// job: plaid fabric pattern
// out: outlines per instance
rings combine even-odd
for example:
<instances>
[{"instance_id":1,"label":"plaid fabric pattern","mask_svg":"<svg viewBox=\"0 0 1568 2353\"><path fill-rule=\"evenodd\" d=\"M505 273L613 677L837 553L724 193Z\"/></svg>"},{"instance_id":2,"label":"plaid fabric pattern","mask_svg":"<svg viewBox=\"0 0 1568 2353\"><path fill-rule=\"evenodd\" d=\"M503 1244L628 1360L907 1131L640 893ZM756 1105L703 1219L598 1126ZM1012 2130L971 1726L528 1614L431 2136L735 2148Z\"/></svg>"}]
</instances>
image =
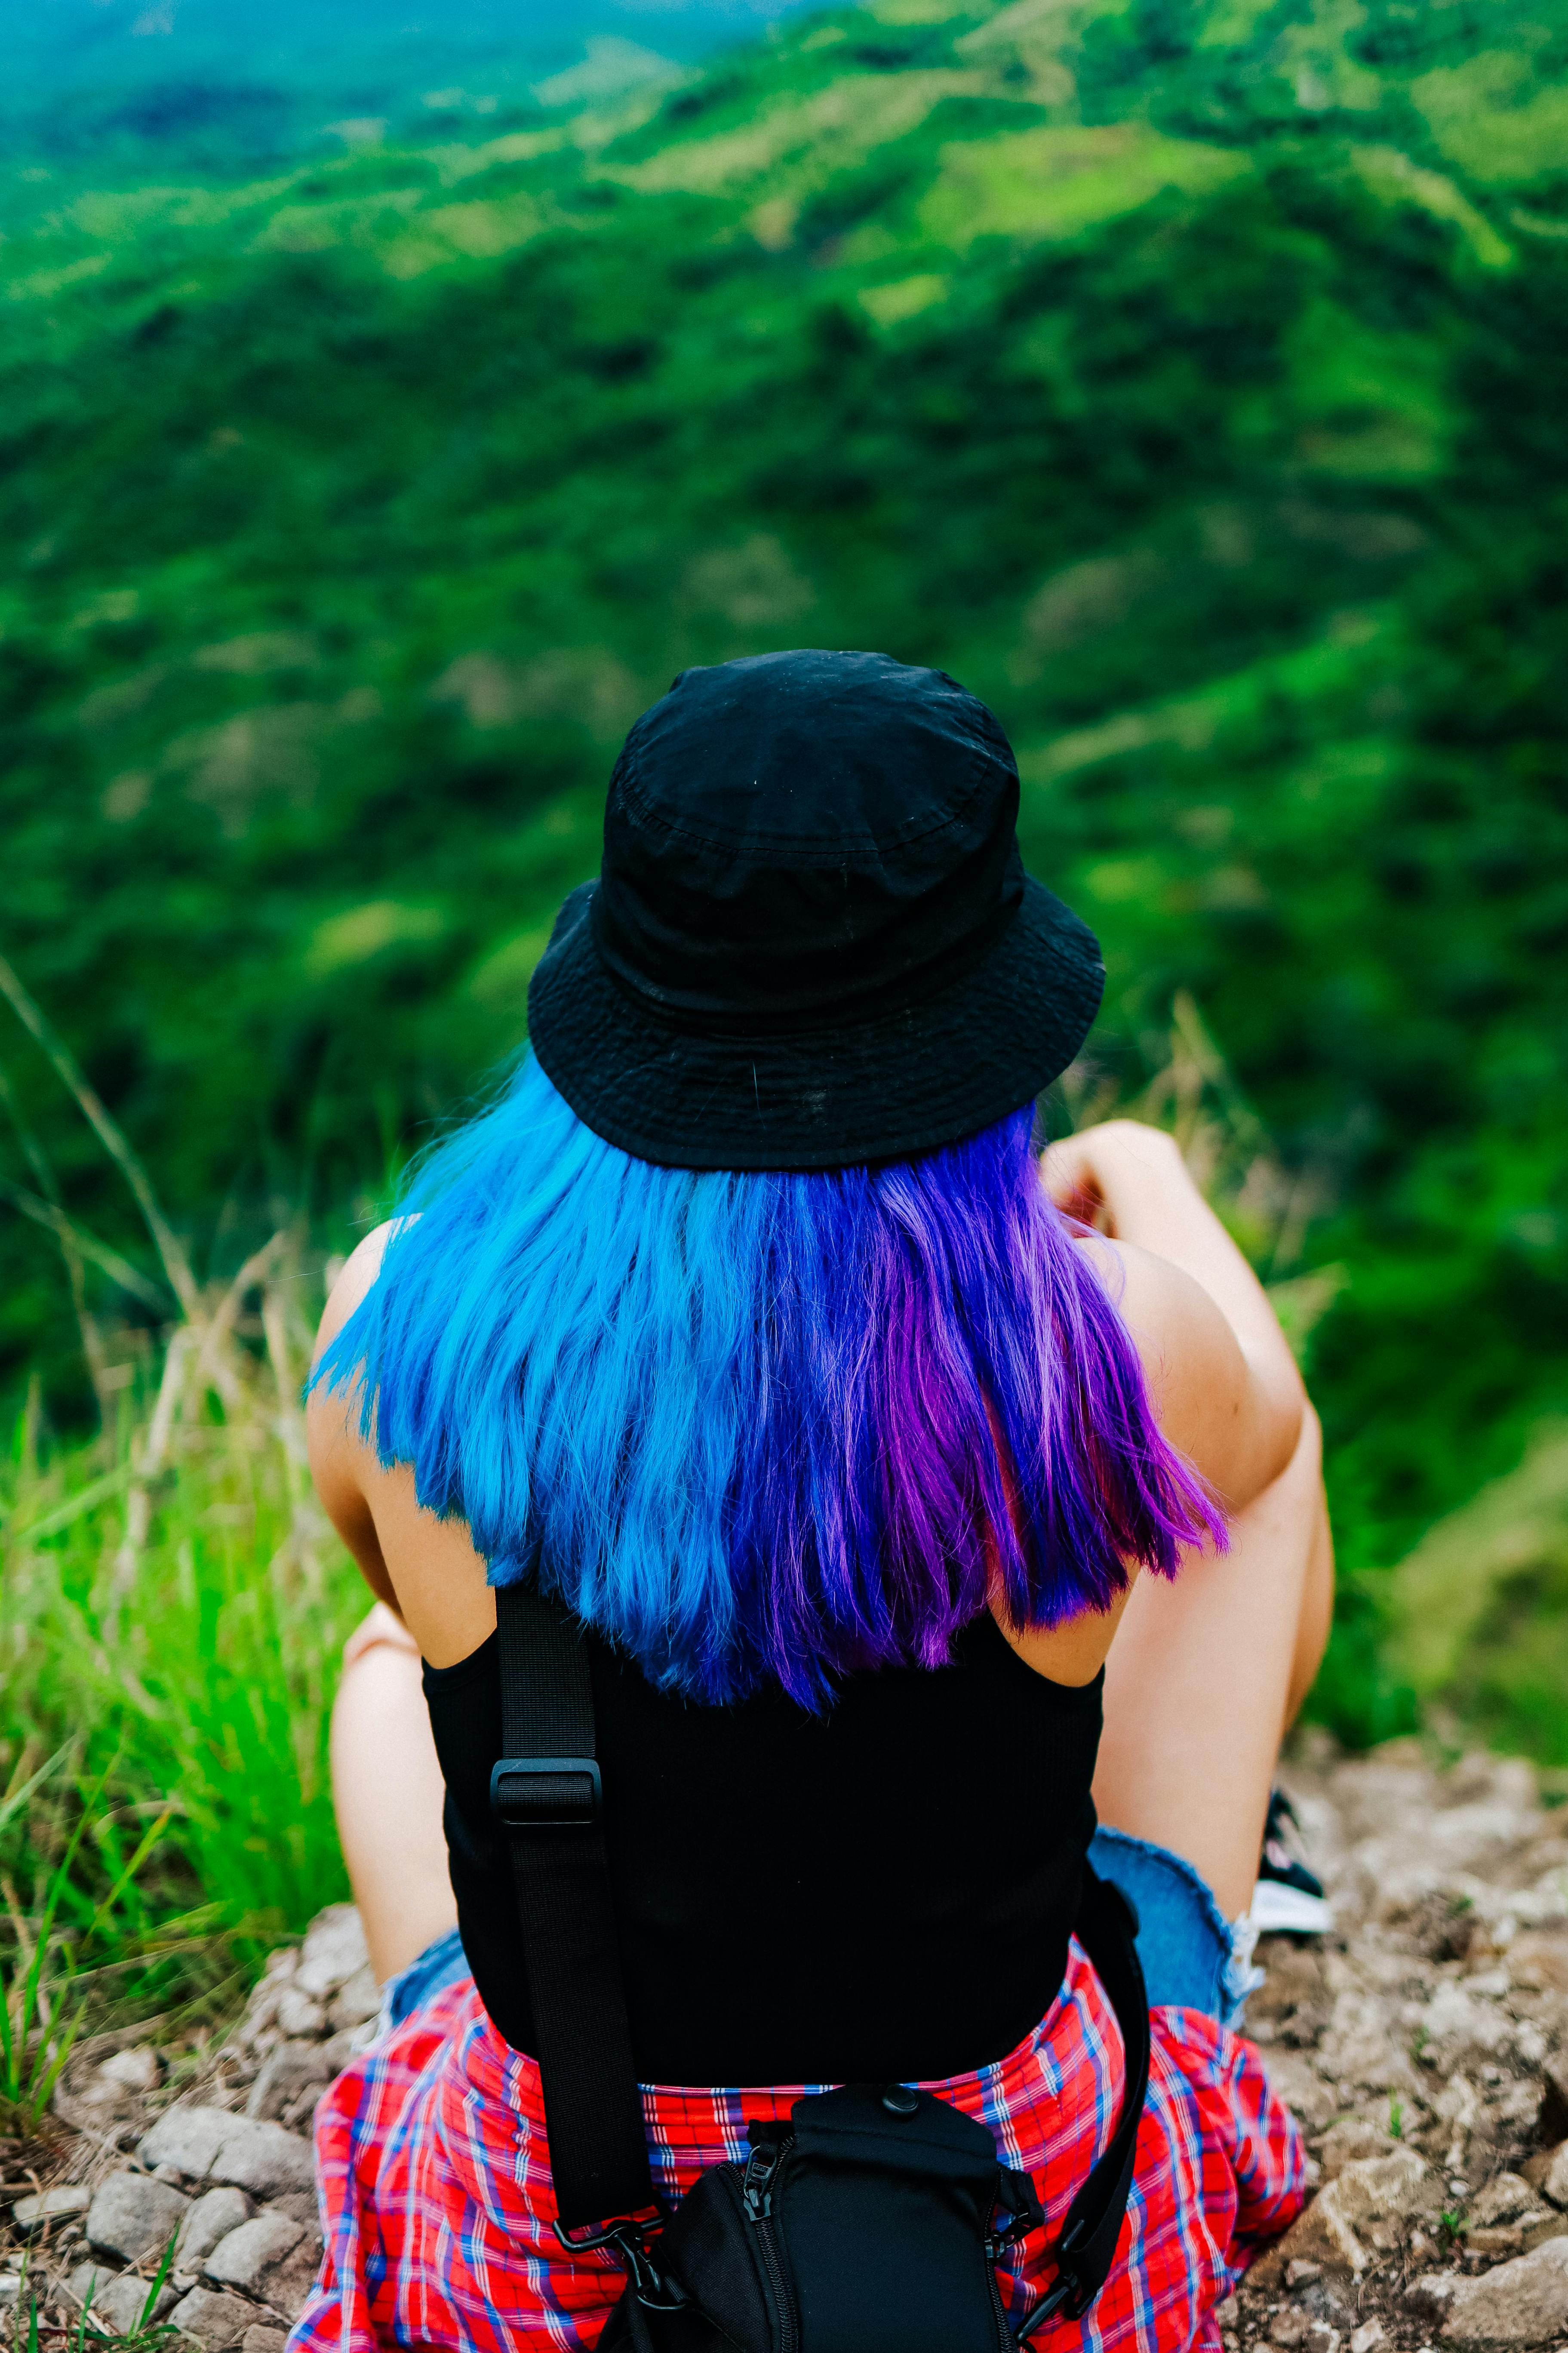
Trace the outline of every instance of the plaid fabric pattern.
<instances>
[{"instance_id":1,"label":"plaid fabric pattern","mask_svg":"<svg viewBox=\"0 0 1568 2353\"><path fill-rule=\"evenodd\" d=\"M564 2254L551 2231L554 2211L538 2069L496 2034L468 1977L417 2011L341 2075L318 2105L316 2136L326 2246L319 2282L289 2337L289 2353L373 2353L388 2345L468 2353L588 2353L624 2286L624 2274L609 2256ZM1257 2051L1194 2010L1156 2009L1149 2095L1139 2137L1135 2180L1114 2270L1087 2321L1051 2323L1031 2342L1045 2353L1218 2353L1215 2311L1259 2245L1284 2229L1303 2205L1304 2154L1295 2124L1268 2086ZM1020 2316L1054 2276L1045 2247L1113 2126L1123 2067L1120 2029L1092 1968L1075 1940L1060 1996L1040 2026L1001 2062L929 2087L991 2126L1005 2162L1033 2173L1048 2217L1001 2275L1005 2301ZM679 2197L709 2165L745 2155L747 2122L783 2115L805 2086L736 2091L645 2087L643 2095L655 2182Z\"/></svg>"}]
</instances>

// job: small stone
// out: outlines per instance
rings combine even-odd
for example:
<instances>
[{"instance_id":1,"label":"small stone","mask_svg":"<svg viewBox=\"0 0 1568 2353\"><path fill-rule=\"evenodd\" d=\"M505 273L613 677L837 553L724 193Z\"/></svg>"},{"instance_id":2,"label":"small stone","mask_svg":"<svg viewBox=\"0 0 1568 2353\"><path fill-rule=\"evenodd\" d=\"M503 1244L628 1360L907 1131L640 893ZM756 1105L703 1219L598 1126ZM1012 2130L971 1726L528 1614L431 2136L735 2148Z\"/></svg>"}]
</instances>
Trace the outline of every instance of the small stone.
<instances>
[{"instance_id":1,"label":"small stone","mask_svg":"<svg viewBox=\"0 0 1568 2353\"><path fill-rule=\"evenodd\" d=\"M157 2088L162 2079L162 2060L152 2045L139 2044L111 2054L102 2062L97 2073L121 2091L145 2095Z\"/></svg>"},{"instance_id":2,"label":"small stone","mask_svg":"<svg viewBox=\"0 0 1568 2353\"><path fill-rule=\"evenodd\" d=\"M224 2349L240 2343L247 2330L255 2325L255 2306L240 2297L199 2287L191 2290L174 2305L168 2316L170 2323L201 2345L209 2353L224 2353Z\"/></svg>"},{"instance_id":3,"label":"small stone","mask_svg":"<svg viewBox=\"0 0 1568 2353\"><path fill-rule=\"evenodd\" d=\"M1282 2269L1294 2260L1304 2259L1360 2274L1370 2259L1362 2234L1371 2237L1373 2229L1433 2205L1439 2192L1424 2162L1413 2150L1396 2147L1386 2156L1351 2160L1300 2216L1277 2248Z\"/></svg>"},{"instance_id":4,"label":"small stone","mask_svg":"<svg viewBox=\"0 0 1568 2353\"><path fill-rule=\"evenodd\" d=\"M1306 2334L1304 2353L1337 2353L1341 2342L1340 2332L1325 2321L1316 2320L1310 2326Z\"/></svg>"},{"instance_id":5,"label":"small stone","mask_svg":"<svg viewBox=\"0 0 1568 2353\"><path fill-rule=\"evenodd\" d=\"M369 1957L360 1916L353 1904L330 1905L314 1919L302 1942L295 1981L301 1991L313 1997L330 1997L366 1965Z\"/></svg>"},{"instance_id":6,"label":"small stone","mask_svg":"<svg viewBox=\"0 0 1568 2353\"><path fill-rule=\"evenodd\" d=\"M1339 2105L1333 2087L1321 2077L1306 2052L1274 2046L1270 2051L1268 2064L1269 2078L1279 2094L1310 2132L1326 2126Z\"/></svg>"},{"instance_id":7,"label":"small stone","mask_svg":"<svg viewBox=\"0 0 1568 2353\"><path fill-rule=\"evenodd\" d=\"M1516 1936L1507 1947L1506 1963L1512 1982L1527 1990L1568 1992L1568 1938L1560 1928L1556 1931L1528 1930Z\"/></svg>"},{"instance_id":8,"label":"small stone","mask_svg":"<svg viewBox=\"0 0 1568 2353\"><path fill-rule=\"evenodd\" d=\"M383 1997L382 1989L368 1963L345 1983L331 2003L328 2017L331 2027L338 2031L351 2031L379 2016Z\"/></svg>"},{"instance_id":9,"label":"small stone","mask_svg":"<svg viewBox=\"0 0 1568 2353\"><path fill-rule=\"evenodd\" d=\"M1320 2279L1321 2275L1321 2264L1308 2259L1297 2257L1288 2263L1285 2275L1287 2285L1292 2289Z\"/></svg>"},{"instance_id":10,"label":"small stone","mask_svg":"<svg viewBox=\"0 0 1568 2353\"><path fill-rule=\"evenodd\" d=\"M1471 2224L1488 2228L1515 2221L1522 2216L1539 2212L1538 2197L1530 2183L1516 2173L1505 2170L1486 2186L1474 2200L1470 2211Z\"/></svg>"},{"instance_id":11,"label":"small stone","mask_svg":"<svg viewBox=\"0 0 1568 2353\"><path fill-rule=\"evenodd\" d=\"M1399 2146L1379 2125L1363 2116L1343 2118L1326 2132L1316 2148L1324 2181L1332 2181L1351 2162L1386 2155Z\"/></svg>"},{"instance_id":12,"label":"small stone","mask_svg":"<svg viewBox=\"0 0 1568 2353\"><path fill-rule=\"evenodd\" d=\"M1556 2239L1476 2277L1458 2282L1448 2300L1442 2336L1446 2345L1480 2348L1536 2347L1561 2337L1568 2327L1568 2238Z\"/></svg>"},{"instance_id":13,"label":"small stone","mask_svg":"<svg viewBox=\"0 0 1568 2353\"><path fill-rule=\"evenodd\" d=\"M370 2051L380 2038L382 2031L382 2019L379 2013L375 2018L366 2020L363 2024L353 2030L350 2039L351 2046L350 2058L355 2058Z\"/></svg>"},{"instance_id":14,"label":"small stone","mask_svg":"<svg viewBox=\"0 0 1568 2353\"><path fill-rule=\"evenodd\" d=\"M237 2116L227 2110L191 2107L166 2111L139 2145L138 2155L144 2164L174 2163L185 2177L233 2184L263 2200L284 2191L312 2188L315 2178L311 2144L276 2123Z\"/></svg>"},{"instance_id":15,"label":"small stone","mask_svg":"<svg viewBox=\"0 0 1568 2353\"><path fill-rule=\"evenodd\" d=\"M297 2320L316 2284L322 2249L320 2234L310 2231L279 2269L268 2276L266 2286L266 2301L284 2314L291 2324Z\"/></svg>"},{"instance_id":16,"label":"small stone","mask_svg":"<svg viewBox=\"0 0 1568 2353\"><path fill-rule=\"evenodd\" d=\"M1386 2333L1381 2321L1374 2318L1363 2324L1352 2332L1348 2341L1349 2353L1376 2353L1376 2349L1386 2343Z\"/></svg>"},{"instance_id":17,"label":"small stone","mask_svg":"<svg viewBox=\"0 0 1568 2353\"><path fill-rule=\"evenodd\" d=\"M1557 2143L1568 2137L1568 2052L1547 2065L1543 2073L1538 2126L1540 2137L1547 2142Z\"/></svg>"},{"instance_id":18,"label":"small stone","mask_svg":"<svg viewBox=\"0 0 1568 2353\"><path fill-rule=\"evenodd\" d=\"M247 2099L246 2115L252 2119L275 2120L304 2092L324 2088L332 2074L325 2056L326 2046L314 2042L286 2041L277 2045L263 2063Z\"/></svg>"},{"instance_id":19,"label":"small stone","mask_svg":"<svg viewBox=\"0 0 1568 2353\"><path fill-rule=\"evenodd\" d=\"M289 1986L278 2000L277 2021L285 2036L295 2038L320 2038L325 2031L327 2023L326 2013L321 2003L296 1986Z\"/></svg>"},{"instance_id":20,"label":"small stone","mask_svg":"<svg viewBox=\"0 0 1568 2353\"><path fill-rule=\"evenodd\" d=\"M92 2201L92 2190L83 2185L60 2185L42 2192L31 2194L17 2200L11 2210L11 2219L16 2228L25 2232L64 2222L70 2218L86 2212Z\"/></svg>"},{"instance_id":21,"label":"small stone","mask_svg":"<svg viewBox=\"0 0 1568 2353\"><path fill-rule=\"evenodd\" d=\"M1465 2253L1492 2261L1520 2253L1523 2250L1524 2234L1516 2225L1481 2225L1470 2228L1466 2233L1464 2242Z\"/></svg>"},{"instance_id":22,"label":"small stone","mask_svg":"<svg viewBox=\"0 0 1568 2353\"><path fill-rule=\"evenodd\" d=\"M135 2335L142 2324L152 2290L151 2280L110 2273L86 2263L73 2270L67 2285L79 2305L88 2306L90 2288L90 2317L107 2324L119 2336ZM176 2292L165 2283L153 2302L151 2319L161 2319L177 2300Z\"/></svg>"},{"instance_id":23,"label":"small stone","mask_svg":"<svg viewBox=\"0 0 1568 2353\"><path fill-rule=\"evenodd\" d=\"M1215 2307L1214 2318L1222 2330L1235 2330L1239 2324L1240 2311L1238 2299L1234 2293Z\"/></svg>"},{"instance_id":24,"label":"small stone","mask_svg":"<svg viewBox=\"0 0 1568 2353\"><path fill-rule=\"evenodd\" d=\"M0 2309L18 2303L22 2285L21 2276L16 2273L0 2272Z\"/></svg>"},{"instance_id":25,"label":"small stone","mask_svg":"<svg viewBox=\"0 0 1568 2353\"><path fill-rule=\"evenodd\" d=\"M1405 2291L1403 2300L1405 2307L1428 2318L1447 2313L1450 2299L1461 2283L1460 2274L1453 2271L1424 2274L1410 2281Z\"/></svg>"},{"instance_id":26,"label":"small stone","mask_svg":"<svg viewBox=\"0 0 1568 2353\"><path fill-rule=\"evenodd\" d=\"M285 2214L311 2231L318 2230L320 2207L314 2190L288 2192L269 2202L269 2211Z\"/></svg>"},{"instance_id":27,"label":"small stone","mask_svg":"<svg viewBox=\"0 0 1568 2353\"><path fill-rule=\"evenodd\" d=\"M1435 2197L1436 2186L1423 2159L1412 2149L1398 2147L1385 2155L1356 2160L1345 2166L1324 2196L1329 2196L1351 2221L1408 2213Z\"/></svg>"},{"instance_id":28,"label":"small stone","mask_svg":"<svg viewBox=\"0 0 1568 2353\"><path fill-rule=\"evenodd\" d=\"M1564 2141L1552 2150L1541 2178L1540 2186L1544 2196L1553 2206L1560 2209L1568 2208L1568 2141Z\"/></svg>"},{"instance_id":29,"label":"small stone","mask_svg":"<svg viewBox=\"0 0 1568 2353\"><path fill-rule=\"evenodd\" d=\"M237 2288L260 2296L265 2280L300 2243L305 2234L304 2226L286 2216L263 2211L227 2234L204 2261L203 2269L207 2278L219 2285Z\"/></svg>"},{"instance_id":30,"label":"small stone","mask_svg":"<svg viewBox=\"0 0 1568 2353\"><path fill-rule=\"evenodd\" d=\"M1269 2341L1285 2353L1295 2353L1295 2349L1305 2346L1310 2324L1308 2315L1295 2307L1287 2306L1272 2317L1268 2331Z\"/></svg>"},{"instance_id":31,"label":"small stone","mask_svg":"<svg viewBox=\"0 0 1568 2353\"><path fill-rule=\"evenodd\" d=\"M1533 2221L1527 2218L1521 2226L1524 2251L1528 2253L1549 2239L1568 2236L1568 2215L1555 2212L1549 2212Z\"/></svg>"},{"instance_id":32,"label":"small stone","mask_svg":"<svg viewBox=\"0 0 1568 2353\"><path fill-rule=\"evenodd\" d=\"M86 2217L86 2236L96 2250L132 2263L167 2243L188 2211L190 2202L181 2192L147 2175L122 2171L109 2176L96 2189Z\"/></svg>"},{"instance_id":33,"label":"small stone","mask_svg":"<svg viewBox=\"0 0 1568 2353\"><path fill-rule=\"evenodd\" d=\"M258 2324L249 2328L241 2341L241 2353L283 2353L288 2338L285 2331Z\"/></svg>"},{"instance_id":34,"label":"small stone","mask_svg":"<svg viewBox=\"0 0 1568 2353\"><path fill-rule=\"evenodd\" d=\"M234 2117L213 2168L214 2178L249 2190L258 2200L297 2189L314 2189L314 2155L310 2142L272 2122Z\"/></svg>"},{"instance_id":35,"label":"small stone","mask_svg":"<svg viewBox=\"0 0 1568 2353\"><path fill-rule=\"evenodd\" d=\"M249 2219L255 2209L244 2191L233 2187L221 2187L206 2191L193 2203L181 2229L176 2246L176 2257L184 2270L195 2271L218 2242Z\"/></svg>"},{"instance_id":36,"label":"small stone","mask_svg":"<svg viewBox=\"0 0 1568 2353\"><path fill-rule=\"evenodd\" d=\"M167 2108L138 2145L137 2155L141 2164L167 2177L168 2170L184 2179L202 2179L210 2172L226 2133L233 2128L236 2119L230 2111L206 2106L189 2105Z\"/></svg>"}]
</instances>

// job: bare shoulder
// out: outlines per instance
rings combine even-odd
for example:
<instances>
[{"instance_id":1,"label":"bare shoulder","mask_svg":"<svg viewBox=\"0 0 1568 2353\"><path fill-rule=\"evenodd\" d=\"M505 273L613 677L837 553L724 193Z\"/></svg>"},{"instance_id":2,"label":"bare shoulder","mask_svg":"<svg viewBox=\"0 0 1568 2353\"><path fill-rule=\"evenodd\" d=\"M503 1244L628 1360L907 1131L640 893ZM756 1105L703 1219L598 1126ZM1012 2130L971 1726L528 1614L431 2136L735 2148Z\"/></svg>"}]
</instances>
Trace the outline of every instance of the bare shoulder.
<instances>
[{"instance_id":1,"label":"bare shoulder","mask_svg":"<svg viewBox=\"0 0 1568 2353\"><path fill-rule=\"evenodd\" d=\"M1138 1349L1154 1409L1163 1433L1228 1504L1244 1503L1262 1482L1253 1457L1261 1451L1252 1375L1233 1328L1210 1294L1196 1279L1162 1256L1130 1243L1092 1235L1082 1242Z\"/></svg>"},{"instance_id":2,"label":"bare shoulder","mask_svg":"<svg viewBox=\"0 0 1568 2353\"><path fill-rule=\"evenodd\" d=\"M493 1629L496 1615L483 1560L475 1550L466 1524L419 1504L413 1465L405 1460L384 1462L360 1426L362 1394L356 1382L343 1388L312 1389L307 1411L308 1454L319 1498L374 1591L405 1620L426 1659L440 1667L469 1655ZM368 1234L342 1270L320 1323L316 1363L379 1280L386 1248L400 1228L395 1219Z\"/></svg>"},{"instance_id":3,"label":"bare shoulder","mask_svg":"<svg viewBox=\"0 0 1568 2353\"><path fill-rule=\"evenodd\" d=\"M374 1457L360 1430L357 1389L322 1384L310 1389L306 1405L307 1451L318 1490L331 1514L342 1525L342 1497L363 1484ZM312 1370L378 1279L386 1248L398 1225L396 1220L387 1220L365 1236L347 1261L330 1292L321 1317L312 1357Z\"/></svg>"},{"instance_id":4,"label":"bare shoulder","mask_svg":"<svg viewBox=\"0 0 1568 2353\"><path fill-rule=\"evenodd\" d=\"M342 1267L328 1296L319 1327L312 1360L313 1366L370 1291L379 1275L385 1250L400 1221L389 1219L364 1236Z\"/></svg>"},{"instance_id":5,"label":"bare shoulder","mask_svg":"<svg viewBox=\"0 0 1568 2353\"><path fill-rule=\"evenodd\" d=\"M1170 1261L1139 1246L1091 1232L1078 1241L1143 1353L1170 1358L1196 1344L1211 1343L1217 1333L1234 1338L1224 1315L1197 1280Z\"/></svg>"}]
</instances>

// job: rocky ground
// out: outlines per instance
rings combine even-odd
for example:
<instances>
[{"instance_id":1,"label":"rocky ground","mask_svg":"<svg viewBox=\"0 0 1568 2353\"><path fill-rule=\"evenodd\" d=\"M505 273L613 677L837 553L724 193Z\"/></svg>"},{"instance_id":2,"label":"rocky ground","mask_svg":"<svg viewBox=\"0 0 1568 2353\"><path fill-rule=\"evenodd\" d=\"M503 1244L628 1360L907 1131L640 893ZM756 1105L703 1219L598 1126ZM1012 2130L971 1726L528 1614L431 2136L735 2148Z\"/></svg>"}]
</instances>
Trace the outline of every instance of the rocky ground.
<instances>
[{"instance_id":1,"label":"rocky ground","mask_svg":"<svg viewBox=\"0 0 1568 2353\"><path fill-rule=\"evenodd\" d=\"M1309 1740L1286 1776L1338 1910L1338 1934L1323 1944L1272 1938L1258 1952L1268 1980L1249 2003L1247 2025L1310 2138L1316 2195L1300 2222L1257 2265L1220 2316L1227 2353L1275 2347L1284 2353L1500 2353L1500 2348L1568 2348L1568 1815L1543 1809L1528 1766L1480 1756L1437 1772L1412 1742L1352 1760ZM130 2032L78 2053L58 2096L55 2137L6 2153L0 2189L10 2221L0 2237L0 2310L16 2309L24 2255L48 2327L75 2330L90 2284L89 2326L132 2334L172 2233L176 2251L157 2313L211 2352L275 2353L311 2281L320 2250L308 2133L320 2090L373 2031L377 2002L355 1914L340 1905L321 1915L300 1947L278 1951L233 2035L196 2070L167 2075L159 2047Z\"/></svg>"},{"instance_id":2,"label":"rocky ground","mask_svg":"<svg viewBox=\"0 0 1568 2353\"><path fill-rule=\"evenodd\" d=\"M1272 1938L1258 1951L1268 1981L1249 2000L1247 2026L1309 2137L1316 2194L1299 2222L1253 2269L1220 2317L1228 2353L1265 2344L1322 2353L1373 2353L1373 2348L1521 2348L1568 2344L1568 1813L1543 1810L1528 1765L1479 1755L1436 1773L1413 1741L1352 1760L1308 1742L1286 1777L1336 1907L1338 1934L1321 1943Z\"/></svg>"},{"instance_id":3,"label":"rocky ground","mask_svg":"<svg viewBox=\"0 0 1568 2353\"><path fill-rule=\"evenodd\" d=\"M279 1948L233 2032L198 2064L167 2072L165 2053L133 2031L102 2037L75 2054L55 2098L54 2134L9 2154L2 2193L10 2192L9 2225L0 2247L0 2316L28 2296L23 2260L45 2324L76 2330L86 2303L91 2327L115 2336L136 2334L172 2235L174 2261L150 2317L174 2325L210 2353L242 2346L245 2353L278 2353L314 2278L321 2251L310 2132L314 2105L325 2084L373 2035L380 2001L355 1910L337 1905L318 1916L300 1946Z\"/></svg>"}]
</instances>

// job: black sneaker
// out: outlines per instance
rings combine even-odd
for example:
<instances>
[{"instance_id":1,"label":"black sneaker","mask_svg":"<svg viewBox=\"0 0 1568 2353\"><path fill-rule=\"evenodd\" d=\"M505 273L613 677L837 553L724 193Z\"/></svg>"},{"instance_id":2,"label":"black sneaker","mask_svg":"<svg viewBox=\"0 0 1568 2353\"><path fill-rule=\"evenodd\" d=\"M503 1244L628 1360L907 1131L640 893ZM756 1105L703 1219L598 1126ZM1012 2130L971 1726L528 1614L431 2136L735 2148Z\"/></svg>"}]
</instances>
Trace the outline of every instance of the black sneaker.
<instances>
[{"instance_id":1,"label":"black sneaker","mask_svg":"<svg viewBox=\"0 0 1568 2353\"><path fill-rule=\"evenodd\" d=\"M1259 1872L1249 1917L1258 1933L1323 1934L1332 1929L1333 1915L1321 1883L1304 1860L1300 1850L1300 1826L1289 1795L1277 1787L1271 1791Z\"/></svg>"}]
</instances>

